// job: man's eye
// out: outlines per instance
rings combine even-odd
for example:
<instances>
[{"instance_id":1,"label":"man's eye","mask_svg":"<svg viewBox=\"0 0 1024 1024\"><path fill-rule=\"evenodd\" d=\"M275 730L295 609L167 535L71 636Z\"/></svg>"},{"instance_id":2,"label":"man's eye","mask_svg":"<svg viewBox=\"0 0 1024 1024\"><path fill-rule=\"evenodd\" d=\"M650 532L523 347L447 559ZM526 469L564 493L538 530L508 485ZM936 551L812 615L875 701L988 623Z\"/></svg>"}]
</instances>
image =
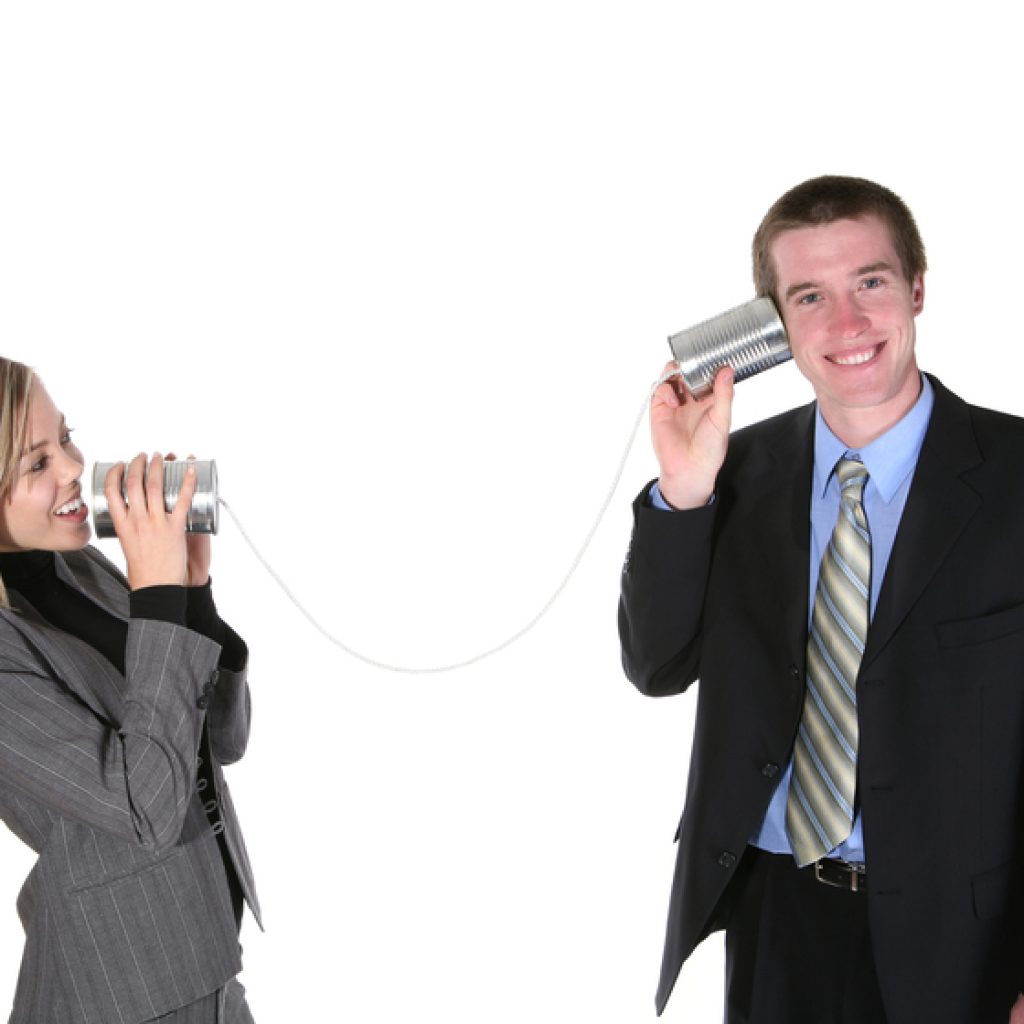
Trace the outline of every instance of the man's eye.
<instances>
[{"instance_id":1,"label":"man's eye","mask_svg":"<svg viewBox=\"0 0 1024 1024\"><path fill-rule=\"evenodd\" d=\"M872 278L869 278L864 281L862 286L866 289L875 289L881 287L883 283L883 279L876 277Z\"/></svg>"},{"instance_id":2,"label":"man's eye","mask_svg":"<svg viewBox=\"0 0 1024 1024\"><path fill-rule=\"evenodd\" d=\"M821 297L819 293L807 293L798 300L799 304L804 305L810 305L815 304L821 300Z\"/></svg>"}]
</instances>

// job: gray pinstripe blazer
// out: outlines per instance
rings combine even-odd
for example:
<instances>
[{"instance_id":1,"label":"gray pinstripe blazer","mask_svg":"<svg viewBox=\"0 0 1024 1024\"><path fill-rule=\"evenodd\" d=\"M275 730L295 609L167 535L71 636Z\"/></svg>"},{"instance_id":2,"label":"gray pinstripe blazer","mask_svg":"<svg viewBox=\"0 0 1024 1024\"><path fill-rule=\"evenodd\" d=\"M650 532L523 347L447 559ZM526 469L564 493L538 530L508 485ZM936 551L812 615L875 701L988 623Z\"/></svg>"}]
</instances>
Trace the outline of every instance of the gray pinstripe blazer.
<instances>
[{"instance_id":1,"label":"gray pinstripe blazer","mask_svg":"<svg viewBox=\"0 0 1024 1024\"><path fill-rule=\"evenodd\" d=\"M197 792L197 760L203 722L207 721L215 785L225 825L224 835L247 901L259 921L250 865L220 765L237 761L245 751L249 726L249 695L244 673L218 669L219 645L186 628L151 620L128 620L128 588L122 574L93 547L56 557L58 575L110 613L129 622L124 675L91 646L47 624L17 592L10 593L13 610L0 609L0 815L14 833L40 855L17 900L27 939L10 1024L135 1024L174 1010L217 989L241 970L240 949L223 859L202 804L212 794Z\"/></svg>"}]
</instances>

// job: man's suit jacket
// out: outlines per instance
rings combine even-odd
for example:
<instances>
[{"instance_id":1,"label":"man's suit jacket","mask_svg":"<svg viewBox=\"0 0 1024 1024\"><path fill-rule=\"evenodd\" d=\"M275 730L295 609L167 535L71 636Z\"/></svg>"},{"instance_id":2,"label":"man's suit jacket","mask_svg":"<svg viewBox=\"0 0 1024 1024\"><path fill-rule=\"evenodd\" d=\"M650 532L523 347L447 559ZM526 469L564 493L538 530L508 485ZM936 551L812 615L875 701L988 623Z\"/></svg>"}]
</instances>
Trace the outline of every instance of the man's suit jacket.
<instances>
[{"instance_id":1,"label":"man's suit jacket","mask_svg":"<svg viewBox=\"0 0 1024 1024\"><path fill-rule=\"evenodd\" d=\"M203 802L218 800L227 845L247 902L259 915L244 845L220 766L242 757L248 739L249 701L245 673L218 669L219 645L188 629L164 622L128 619L128 589L122 575L93 548L56 557L58 575L107 611L129 623L124 675L88 644L47 624L17 592L11 593L12 609L0 609L0 816L40 856L17 901L27 940L11 1024L133 1024L181 1007L217 989L241 970L238 933L223 859ZM197 791L197 762L205 721L213 758L214 793Z\"/></svg>"},{"instance_id":2,"label":"man's suit jacket","mask_svg":"<svg viewBox=\"0 0 1024 1024\"><path fill-rule=\"evenodd\" d=\"M935 405L870 629L857 685L860 737L858 780L868 864L870 926L877 969L890 1023L1005 1021L1017 992L1024 988L1023 920L1024 866L1024 421L967 405L935 381ZM749 839L756 833L793 746L802 706L808 613L809 521L814 409L811 405L735 433L710 507L668 514L648 507L645 492L635 504L635 529L623 573L620 626L625 672L642 692L657 696L681 692L699 677L697 716L657 1004L662 1012L682 964L706 934L724 925L729 903L728 887Z\"/></svg>"}]
</instances>

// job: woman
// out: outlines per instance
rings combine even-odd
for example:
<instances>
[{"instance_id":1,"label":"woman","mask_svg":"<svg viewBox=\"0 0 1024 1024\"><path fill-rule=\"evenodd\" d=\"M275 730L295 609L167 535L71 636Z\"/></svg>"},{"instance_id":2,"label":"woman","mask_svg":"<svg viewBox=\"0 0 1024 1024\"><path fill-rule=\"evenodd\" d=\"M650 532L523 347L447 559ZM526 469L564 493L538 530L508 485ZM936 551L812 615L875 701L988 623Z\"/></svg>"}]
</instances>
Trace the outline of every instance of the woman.
<instances>
[{"instance_id":1,"label":"woman","mask_svg":"<svg viewBox=\"0 0 1024 1024\"><path fill-rule=\"evenodd\" d=\"M252 1021L236 976L241 967L238 928L244 900L259 917L244 845L220 767L243 755L250 725L245 643L217 616L209 583L210 537L185 533L185 518L195 486L195 471L188 469L175 510L164 511L162 459L154 455L147 475L144 455L112 469L105 482L106 499L126 561L127 579L93 547L81 486L83 460L59 411L31 369L0 358L0 817L40 856L17 901L27 939L10 1024L131 1024L158 1019L176 1024ZM120 496L124 473L128 502Z\"/></svg>"}]
</instances>

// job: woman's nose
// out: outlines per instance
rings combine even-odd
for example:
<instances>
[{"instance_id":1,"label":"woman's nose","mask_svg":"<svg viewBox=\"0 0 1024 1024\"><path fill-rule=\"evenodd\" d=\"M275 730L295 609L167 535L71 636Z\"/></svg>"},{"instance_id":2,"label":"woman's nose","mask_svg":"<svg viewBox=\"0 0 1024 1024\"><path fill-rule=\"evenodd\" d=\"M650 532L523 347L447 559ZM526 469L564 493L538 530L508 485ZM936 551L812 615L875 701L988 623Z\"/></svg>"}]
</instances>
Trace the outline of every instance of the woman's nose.
<instances>
[{"instance_id":1,"label":"woman's nose","mask_svg":"<svg viewBox=\"0 0 1024 1024\"><path fill-rule=\"evenodd\" d=\"M60 449L58 465L60 479L65 483L73 482L81 477L84 469L84 459L78 449L72 445Z\"/></svg>"}]
</instances>

